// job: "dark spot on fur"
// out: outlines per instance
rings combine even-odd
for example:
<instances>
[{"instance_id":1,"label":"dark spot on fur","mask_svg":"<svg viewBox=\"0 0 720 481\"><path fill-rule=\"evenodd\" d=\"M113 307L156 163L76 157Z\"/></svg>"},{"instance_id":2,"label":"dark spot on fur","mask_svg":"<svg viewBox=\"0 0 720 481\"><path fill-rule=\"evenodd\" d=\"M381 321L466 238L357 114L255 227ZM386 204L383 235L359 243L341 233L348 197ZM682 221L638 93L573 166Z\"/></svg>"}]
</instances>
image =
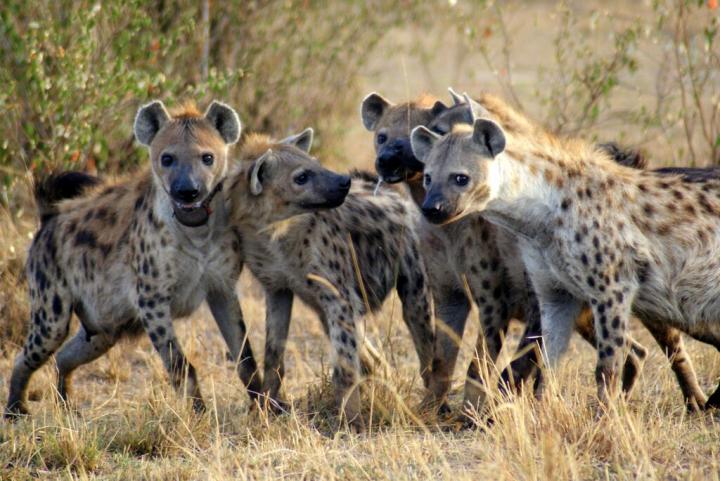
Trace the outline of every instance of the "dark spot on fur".
<instances>
[{"instance_id":1,"label":"dark spot on fur","mask_svg":"<svg viewBox=\"0 0 720 481\"><path fill-rule=\"evenodd\" d=\"M59 316L62 312L62 303L60 297L56 293L53 298L52 307L53 311L56 316Z\"/></svg>"}]
</instances>

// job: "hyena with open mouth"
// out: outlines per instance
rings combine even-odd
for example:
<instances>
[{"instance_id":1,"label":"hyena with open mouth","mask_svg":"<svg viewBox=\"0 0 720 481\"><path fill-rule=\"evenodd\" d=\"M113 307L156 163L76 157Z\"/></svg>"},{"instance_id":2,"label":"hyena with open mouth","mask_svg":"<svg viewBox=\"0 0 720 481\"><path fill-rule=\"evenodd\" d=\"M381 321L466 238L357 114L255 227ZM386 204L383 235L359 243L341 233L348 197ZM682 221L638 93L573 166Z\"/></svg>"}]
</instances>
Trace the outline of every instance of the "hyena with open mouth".
<instances>
[{"instance_id":1,"label":"hyena with open mouth","mask_svg":"<svg viewBox=\"0 0 720 481\"><path fill-rule=\"evenodd\" d=\"M193 366L185 358L173 328L172 319L190 314L206 299L242 378L253 398L261 386L235 289L242 265L240 239L227 225L227 214L220 191L227 172L229 147L238 140L241 126L237 115L231 107L214 101L203 115L191 106L171 116L159 100L140 108L135 121L135 134L139 142L150 149L151 169L122 181L104 184L88 192L81 192L83 186L93 182L81 174L55 176L38 185L37 193L42 219L30 249L26 267L31 301L31 331L14 365L5 416L27 413L24 397L31 375L59 348L68 335L71 316L74 312L82 323L78 333L57 353L58 392L66 400L69 377L74 369L103 355L123 336L145 331L162 358L174 387L185 390L197 411L205 408ZM53 205L54 199L78 196Z\"/></svg>"}]
</instances>

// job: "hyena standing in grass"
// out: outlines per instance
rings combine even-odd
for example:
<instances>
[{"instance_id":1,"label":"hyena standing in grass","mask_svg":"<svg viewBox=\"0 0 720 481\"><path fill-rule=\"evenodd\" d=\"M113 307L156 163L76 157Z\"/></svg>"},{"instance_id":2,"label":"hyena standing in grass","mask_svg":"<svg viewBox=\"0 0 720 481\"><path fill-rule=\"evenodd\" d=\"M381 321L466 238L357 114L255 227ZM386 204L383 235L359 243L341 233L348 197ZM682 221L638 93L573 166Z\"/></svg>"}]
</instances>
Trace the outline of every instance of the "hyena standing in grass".
<instances>
[{"instance_id":1,"label":"hyena standing in grass","mask_svg":"<svg viewBox=\"0 0 720 481\"><path fill-rule=\"evenodd\" d=\"M260 384L235 289L242 265L239 239L228 226L222 195L218 195L228 168L228 149L240 135L240 122L234 110L219 102L212 103L204 115L190 107L171 116L159 100L139 109L135 122L135 135L140 143L150 148L151 169L128 180L102 186L78 198L50 206L45 201L73 195L77 177L62 176L50 179L38 189L42 221L31 247L26 265L32 312L29 336L15 363L11 379L6 416L28 412L23 398L31 375L59 348L68 334L72 312L78 316L81 326L77 334L55 356L59 373L58 390L61 397L67 399L68 379L74 369L106 353L122 336L145 331L162 359L176 389L183 387L198 411L204 407L194 367L186 360L174 331L172 319L192 313L206 299L251 397L259 392Z\"/></svg>"},{"instance_id":2,"label":"hyena standing in grass","mask_svg":"<svg viewBox=\"0 0 720 481\"><path fill-rule=\"evenodd\" d=\"M471 308L469 294L480 312L481 328L476 344L476 354L468 368L463 402L477 408L483 404L484 394L481 373L490 371L502 347L502 339L512 318L525 320L529 325L539 325L539 312L513 237L476 214L465 217L451 224L439 226L423 222L417 225L435 304L436 318L443 323L437 325L438 349L447 358L445 377L449 380L452 375L466 321ZM449 131L454 124L473 121L461 97L454 95L455 105L449 108L441 102L428 97L411 102L394 105L374 92L364 99L361 110L364 126L375 133L376 169L385 183L405 182L418 209L422 206L425 195L423 183L423 163L413 155L410 143L410 131L418 125L432 126L439 131ZM537 128L531 121L508 107L497 98L489 95L483 98L486 109L515 131L530 133ZM539 363L533 350L513 362L512 369L506 369L502 374L503 382L526 379ZM634 341L625 371L624 387L628 392L632 389L646 355L645 347ZM578 317L577 331L594 346L595 338L590 316ZM530 326L523 347L536 339L535 330Z\"/></svg>"},{"instance_id":3,"label":"hyena standing in grass","mask_svg":"<svg viewBox=\"0 0 720 481\"><path fill-rule=\"evenodd\" d=\"M576 316L588 304L593 313L599 359L596 370L599 398L604 402L615 395L619 374L629 346L627 328L631 312L638 316L659 341L663 335L680 339L677 328L720 349L719 293L720 267L715 255L720 245L720 180L710 178L691 183L680 176L633 169L616 164L606 153L581 141L560 139L538 130L534 135L515 136L488 119L476 119L471 127L457 128L442 138L421 126L412 131L413 152L425 162L424 184L427 191L426 202L434 204L442 200L443 215L434 218L448 222L467 214L481 213L489 220L515 234L540 305L544 346L550 365L556 365L566 349ZM690 384L680 384L687 399L703 407L705 397L698 385L689 359L682 353L674 359ZM709 399L706 406L717 406L720 400L720 388ZM448 180L460 174L469 180L461 187Z\"/></svg>"},{"instance_id":4,"label":"hyena standing in grass","mask_svg":"<svg viewBox=\"0 0 720 481\"><path fill-rule=\"evenodd\" d=\"M265 288L267 303L267 328L263 392L277 403L284 370L283 360L293 299L297 295L318 314L333 346L333 380L336 391L336 400L346 420L359 429L365 424L361 416L360 395L356 385L360 379L358 348L363 344L362 317L377 310L394 287L402 301L403 318L412 336L419 359L421 376L433 399L443 399L449 386L434 375L444 369L443 359L433 359L434 335L426 275L413 225L417 214L401 196L393 192L372 196L376 179L357 174L352 177L333 173L325 169L309 154L313 131L309 130L279 142L260 136L248 138L241 150L242 167L230 176L228 194L232 207L232 224L243 237L246 263Z\"/></svg>"},{"instance_id":5,"label":"hyena standing in grass","mask_svg":"<svg viewBox=\"0 0 720 481\"><path fill-rule=\"evenodd\" d=\"M487 118L497 121L503 130L511 133L516 137L546 136L543 128L510 107L500 98L488 93L481 95L478 100L472 99L466 94L462 96L449 89L453 100L453 106L438 115L428 125L428 130L441 135L452 131L455 125L471 125L476 118ZM687 408L691 411L696 411L704 407L705 397L697 381L697 377L679 331L673 327L645 322L646 326L669 359L683 395ZM630 149L625 149L612 142L597 144L599 150L609 155L615 163L637 169L646 168L646 160L640 152ZM591 308L585 306L576 322L576 328L583 338L595 347L597 343ZM636 342L630 339L632 347L623 372L623 389L627 390L638 371L637 362L632 358L640 351ZM690 175L694 178L719 177L718 172L711 169L692 169L672 167L656 170L657 173ZM541 335L540 319L536 316L531 319L527 327L526 334L518 349L523 350L530 344L534 344ZM538 351L530 351L529 355L520 358L512 363L511 368L515 378L526 376L528 363L537 362L533 357Z\"/></svg>"}]
</instances>

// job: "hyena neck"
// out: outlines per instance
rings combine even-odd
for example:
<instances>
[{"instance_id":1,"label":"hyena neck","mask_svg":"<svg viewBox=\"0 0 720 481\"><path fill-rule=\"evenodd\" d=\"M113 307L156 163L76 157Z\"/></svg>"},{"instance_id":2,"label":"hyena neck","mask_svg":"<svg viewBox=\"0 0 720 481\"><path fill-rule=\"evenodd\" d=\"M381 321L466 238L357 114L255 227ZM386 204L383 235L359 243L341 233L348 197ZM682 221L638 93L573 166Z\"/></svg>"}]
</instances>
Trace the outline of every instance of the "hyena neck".
<instances>
[{"instance_id":1,"label":"hyena neck","mask_svg":"<svg viewBox=\"0 0 720 481\"><path fill-rule=\"evenodd\" d=\"M407 180L406 181L409 191L411 197L414 203L419 207L423 204L426 192L424 188L421 174L418 174L413 177Z\"/></svg>"},{"instance_id":2,"label":"hyena neck","mask_svg":"<svg viewBox=\"0 0 720 481\"><path fill-rule=\"evenodd\" d=\"M551 224L560 205L560 200L563 196L564 187L554 183L546 177L543 169L534 164L521 161L506 152L489 162L488 175L488 182L490 186L490 199L482 213L487 220L519 236L538 242L546 241L552 227Z\"/></svg>"}]
</instances>

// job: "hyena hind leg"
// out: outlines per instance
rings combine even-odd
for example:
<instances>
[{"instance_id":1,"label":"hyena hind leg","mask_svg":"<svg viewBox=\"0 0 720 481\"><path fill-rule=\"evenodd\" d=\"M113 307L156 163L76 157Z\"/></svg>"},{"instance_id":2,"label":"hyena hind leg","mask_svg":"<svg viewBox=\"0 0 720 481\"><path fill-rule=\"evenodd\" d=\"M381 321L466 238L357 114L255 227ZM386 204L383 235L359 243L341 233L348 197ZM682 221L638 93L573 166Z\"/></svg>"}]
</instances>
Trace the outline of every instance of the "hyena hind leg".
<instances>
[{"instance_id":1,"label":"hyena hind leg","mask_svg":"<svg viewBox=\"0 0 720 481\"><path fill-rule=\"evenodd\" d=\"M21 352L17 355L9 384L9 395L5 414L6 418L11 419L19 415L28 414L25 397L28 384L33 373L41 367L60 346L68 336L71 316L70 302L64 301L61 293L48 290L45 297L51 301L43 305L36 299L32 299L32 307L30 331Z\"/></svg>"},{"instance_id":2,"label":"hyena hind leg","mask_svg":"<svg viewBox=\"0 0 720 481\"><path fill-rule=\"evenodd\" d=\"M62 401L67 404L68 400L68 394L71 374L75 369L96 359L108 351L114 345L115 341L111 336L104 334L97 334L89 336L84 327L81 327L74 337L62 347L56 356L56 361L58 372L58 393Z\"/></svg>"}]
</instances>

